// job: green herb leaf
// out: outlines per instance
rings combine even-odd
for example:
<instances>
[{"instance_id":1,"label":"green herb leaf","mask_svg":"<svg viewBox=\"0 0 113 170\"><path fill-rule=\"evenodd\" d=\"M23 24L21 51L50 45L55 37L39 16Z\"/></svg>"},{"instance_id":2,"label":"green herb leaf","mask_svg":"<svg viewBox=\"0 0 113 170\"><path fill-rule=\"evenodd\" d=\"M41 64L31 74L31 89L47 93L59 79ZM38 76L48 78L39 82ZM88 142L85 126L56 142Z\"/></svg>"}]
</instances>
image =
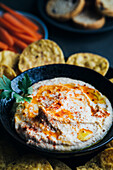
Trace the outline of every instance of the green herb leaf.
<instances>
[{"instance_id":1,"label":"green herb leaf","mask_svg":"<svg viewBox=\"0 0 113 170\"><path fill-rule=\"evenodd\" d=\"M24 90L24 87L21 81L19 81L18 83L18 87L24 94L26 90L25 88Z\"/></svg>"},{"instance_id":2,"label":"green herb leaf","mask_svg":"<svg viewBox=\"0 0 113 170\"><path fill-rule=\"evenodd\" d=\"M13 90L11 86L11 82L7 77L3 75L3 78L0 78L0 90L4 90L0 95L1 100L2 98L11 99L9 98L13 97L15 98L17 103L23 102L22 103L26 101L29 102L30 102L32 98L27 96L30 94L32 94L33 90L33 89L34 88L30 87L32 83L28 75L29 74L25 74L21 81L18 82L18 86L19 88L23 93L24 94L20 95Z\"/></svg>"},{"instance_id":3,"label":"green herb leaf","mask_svg":"<svg viewBox=\"0 0 113 170\"><path fill-rule=\"evenodd\" d=\"M18 82L18 86L21 91L23 91L24 94L27 94L25 93L29 94L28 91L29 86L30 87L32 83L30 79L29 78L28 74L25 74L23 78L21 79L23 80ZM31 94L31 93L30 92L30 94Z\"/></svg>"},{"instance_id":4,"label":"green herb leaf","mask_svg":"<svg viewBox=\"0 0 113 170\"><path fill-rule=\"evenodd\" d=\"M5 90L6 88L6 86L2 78L0 78L0 90Z\"/></svg>"},{"instance_id":5,"label":"green herb leaf","mask_svg":"<svg viewBox=\"0 0 113 170\"><path fill-rule=\"evenodd\" d=\"M9 80L4 74L3 76L3 80L5 83L7 87L9 87L10 90L11 88L11 80Z\"/></svg>"},{"instance_id":6,"label":"green herb leaf","mask_svg":"<svg viewBox=\"0 0 113 170\"><path fill-rule=\"evenodd\" d=\"M28 102L29 104L31 102L32 98L30 97L24 97L24 100Z\"/></svg>"},{"instance_id":7,"label":"green herb leaf","mask_svg":"<svg viewBox=\"0 0 113 170\"><path fill-rule=\"evenodd\" d=\"M33 88L31 87L30 86L27 90L27 94L32 94L33 92Z\"/></svg>"},{"instance_id":8,"label":"green herb leaf","mask_svg":"<svg viewBox=\"0 0 113 170\"><path fill-rule=\"evenodd\" d=\"M5 99L3 98L10 99L11 97L11 95L12 91L8 90L4 90L6 91L1 92L0 97L0 99Z\"/></svg>"},{"instance_id":9,"label":"green herb leaf","mask_svg":"<svg viewBox=\"0 0 113 170\"><path fill-rule=\"evenodd\" d=\"M9 79L5 76L4 75L2 79L0 76L0 90L10 90L11 88L11 81L6 79Z\"/></svg>"}]
</instances>

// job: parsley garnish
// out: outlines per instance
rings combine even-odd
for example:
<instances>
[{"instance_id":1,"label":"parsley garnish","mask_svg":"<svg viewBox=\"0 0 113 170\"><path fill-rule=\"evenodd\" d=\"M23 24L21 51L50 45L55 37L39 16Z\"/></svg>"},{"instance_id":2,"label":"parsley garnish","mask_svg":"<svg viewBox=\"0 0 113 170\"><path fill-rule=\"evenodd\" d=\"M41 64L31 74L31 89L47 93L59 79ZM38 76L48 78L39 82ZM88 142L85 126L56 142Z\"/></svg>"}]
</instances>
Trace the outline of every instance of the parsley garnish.
<instances>
[{"instance_id":1,"label":"parsley garnish","mask_svg":"<svg viewBox=\"0 0 113 170\"><path fill-rule=\"evenodd\" d=\"M11 86L11 80L9 79L4 75L3 74L3 78L0 78L0 90L3 90L3 92L1 92L0 96L0 100L1 99L7 98L6 99L14 98L16 99L16 103L23 103L24 101L31 102L31 99L33 98L29 97L28 97L31 93L32 95L33 89L31 86L32 83L27 73L25 73L24 76L21 81L18 81L18 88L22 91L22 95L19 94L14 91Z\"/></svg>"}]
</instances>

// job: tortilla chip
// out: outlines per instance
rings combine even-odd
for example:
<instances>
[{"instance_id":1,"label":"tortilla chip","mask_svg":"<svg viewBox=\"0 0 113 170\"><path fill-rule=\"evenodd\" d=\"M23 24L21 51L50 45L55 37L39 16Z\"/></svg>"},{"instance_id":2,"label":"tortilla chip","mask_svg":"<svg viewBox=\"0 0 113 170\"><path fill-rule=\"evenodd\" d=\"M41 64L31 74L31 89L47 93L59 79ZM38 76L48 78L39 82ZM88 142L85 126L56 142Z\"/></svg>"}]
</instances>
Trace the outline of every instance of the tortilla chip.
<instances>
[{"instance_id":1,"label":"tortilla chip","mask_svg":"<svg viewBox=\"0 0 113 170\"><path fill-rule=\"evenodd\" d=\"M4 75L11 80L15 77L16 77L16 74L14 70L10 67L6 65L0 64L0 77L2 77Z\"/></svg>"},{"instance_id":2,"label":"tortilla chip","mask_svg":"<svg viewBox=\"0 0 113 170\"><path fill-rule=\"evenodd\" d=\"M35 169L39 170L37 169L42 170L53 170L52 166L50 164L47 160L36 155L25 155L25 156L18 160L12 163L7 166L6 170L17 170L15 169L20 170L24 170L22 169L26 170L30 170Z\"/></svg>"},{"instance_id":3,"label":"tortilla chip","mask_svg":"<svg viewBox=\"0 0 113 170\"><path fill-rule=\"evenodd\" d=\"M107 169L112 170L113 168L113 148L109 148L107 149L106 149L101 153L100 157L101 163L101 167L102 165L103 170L109 170Z\"/></svg>"},{"instance_id":4,"label":"tortilla chip","mask_svg":"<svg viewBox=\"0 0 113 170\"><path fill-rule=\"evenodd\" d=\"M107 72L109 68L109 63L107 59L98 55L90 53L76 53L78 54L74 54L69 57L66 63L69 64L71 64L79 66L86 67L92 69L96 71L104 76Z\"/></svg>"},{"instance_id":5,"label":"tortilla chip","mask_svg":"<svg viewBox=\"0 0 113 170\"><path fill-rule=\"evenodd\" d=\"M0 161L3 160L5 166L6 166L10 163L14 161L20 157L18 156L20 156L18 152L11 142L9 142L4 139L5 140L0 141L0 150L1 148L0 152L1 156L0 154ZM2 160L1 158L2 156Z\"/></svg>"},{"instance_id":6,"label":"tortilla chip","mask_svg":"<svg viewBox=\"0 0 113 170\"><path fill-rule=\"evenodd\" d=\"M5 169L6 165L3 157L2 150L2 146L0 144L0 169Z\"/></svg>"},{"instance_id":7,"label":"tortilla chip","mask_svg":"<svg viewBox=\"0 0 113 170\"><path fill-rule=\"evenodd\" d=\"M113 83L113 78L108 79Z\"/></svg>"},{"instance_id":8,"label":"tortilla chip","mask_svg":"<svg viewBox=\"0 0 113 170\"><path fill-rule=\"evenodd\" d=\"M14 68L17 63L19 59L19 54L11 51L5 50L1 52L0 53L0 64L4 64L10 66L8 67Z\"/></svg>"},{"instance_id":9,"label":"tortilla chip","mask_svg":"<svg viewBox=\"0 0 113 170\"><path fill-rule=\"evenodd\" d=\"M75 169L77 170L89 170L84 166L80 166ZM90 170L92 170L91 168Z\"/></svg>"},{"instance_id":10,"label":"tortilla chip","mask_svg":"<svg viewBox=\"0 0 113 170\"><path fill-rule=\"evenodd\" d=\"M58 45L54 42L50 40L46 40L42 39L40 40L35 42L31 44L26 48L24 50L20 56L19 64L18 66L20 71L22 72L31 68L44 65L51 64L65 63L64 56L62 51Z\"/></svg>"},{"instance_id":11,"label":"tortilla chip","mask_svg":"<svg viewBox=\"0 0 113 170\"><path fill-rule=\"evenodd\" d=\"M3 160L2 161L2 156L0 154L0 169L2 169L0 170L5 169L6 166Z\"/></svg>"},{"instance_id":12,"label":"tortilla chip","mask_svg":"<svg viewBox=\"0 0 113 170\"><path fill-rule=\"evenodd\" d=\"M5 50L1 52L0 53L0 64L6 65L10 67L15 71L16 75L19 75L20 73L19 69L18 69L19 55L20 54L11 51Z\"/></svg>"},{"instance_id":13,"label":"tortilla chip","mask_svg":"<svg viewBox=\"0 0 113 170\"><path fill-rule=\"evenodd\" d=\"M100 168L97 164L93 163L88 164L90 165L86 164L85 163L86 169L98 170L102 170L102 168Z\"/></svg>"},{"instance_id":14,"label":"tortilla chip","mask_svg":"<svg viewBox=\"0 0 113 170\"><path fill-rule=\"evenodd\" d=\"M100 168L94 163L92 163L88 166L84 165L86 166L81 166L77 167L77 170L102 170L102 168Z\"/></svg>"},{"instance_id":15,"label":"tortilla chip","mask_svg":"<svg viewBox=\"0 0 113 170\"><path fill-rule=\"evenodd\" d=\"M3 170L1 169L5 170L8 164L15 160L16 158L17 160L20 156L16 148L12 142L7 134L5 135L4 136L5 130L3 133L2 129L1 129L0 134L0 170ZM0 128L3 128L1 126L0 126Z\"/></svg>"},{"instance_id":16,"label":"tortilla chip","mask_svg":"<svg viewBox=\"0 0 113 170\"><path fill-rule=\"evenodd\" d=\"M93 164L96 164L97 167L101 168L100 159L100 153L94 157L89 161L85 164L87 168L88 167L93 166Z\"/></svg>"},{"instance_id":17,"label":"tortilla chip","mask_svg":"<svg viewBox=\"0 0 113 170\"><path fill-rule=\"evenodd\" d=\"M113 140L106 145L108 148L113 148Z\"/></svg>"},{"instance_id":18,"label":"tortilla chip","mask_svg":"<svg viewBox=\"0 0 113 170\"><path fill-rule=\"evenodd\" d=\"M85 164L85 165L77 167L77 170L102 170L100 160L100 154L97 155Z\"/></svg>"},{"instance_id":19,"label":"tortilla chip","mask_svg":"<svg viewBox=\"0 0 113 170\"><path fill-rule=\"evenodd\" d=\"M71 168L69 167L64 163L58 160L54 159L48 159L48 160L52 166L54 170L71 170Z\"/></svg>"}]
</instances>

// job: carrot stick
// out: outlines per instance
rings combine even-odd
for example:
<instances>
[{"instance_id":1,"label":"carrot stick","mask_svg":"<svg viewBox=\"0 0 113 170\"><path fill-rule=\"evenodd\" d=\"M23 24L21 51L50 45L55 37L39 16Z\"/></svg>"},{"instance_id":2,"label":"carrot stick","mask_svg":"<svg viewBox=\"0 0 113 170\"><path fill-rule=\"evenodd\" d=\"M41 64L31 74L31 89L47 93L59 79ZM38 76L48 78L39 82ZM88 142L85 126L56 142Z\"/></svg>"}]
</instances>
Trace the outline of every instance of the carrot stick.
<instances>
[{"instance_id":1,"label":"carrot stick","mask_svg":"<svg viewBox=\"0 0 113 170\"><path fill-rule=\"evenodd\" d=\"M0 40L7 44L9 46L13 46L14 42L14 41L10 35L4 28L0 27Z\"/></svg>"},{"instance_id":2,"label":"carrot stick","mask_svg":"<svg viewBox=\"0 0 113 170\"><path fill-rule=\"evenodd\" d=\"M28 44L29 44L37 40L37 38L34 38L24 34L16 32L11 32L11 34L15 36L17 38L18 38L24 42Z\"/></svg>"},{"instance_id":3,"label":"carrot stick","mask_svg":"<svg viewBox=\"0 0 113 170\"><path fill-rule=\"evenodd\" d=\"M36 31L38 30L38 26L36 25L31 21L22 15L16 12L4 4L2 3L0 3L0 7L12 14L14 16L23 23L32 29Z\"/></svg>"},{"instance_id":4,"label":"carrot stick","mask_svg":"<svg viewBox=\"0 0 113 170\"><path fill-rule=\"evenodd\" d=\"M5 13L1 16L6 20L8 20L6 21L13 25L17 27L17 28L24 29L24 28L23 24L14 17L9 13Z\"/></svg>"},{"instance_id":5,"label":"carrot stick","mask_svg":"<svg viewBox=\"0 0 113 170\"><path fill-rule=\"evenodd\" d=\"M34 33L35 32L24 25L24 24L19 21L9 13L4 13L3 15L3 19L4 19L13 26L14 26L19 29L23 30L23 32L33 37L35 37Z\"/></svg>"},{"instance_id":6,"label":"carrot stick","mask_svg":"<svg viewBox=\"0 0 113 170\"><path fill-rule=\"evenodd\" d=\"M23 33L23 30L16 28L9 23L7 21L0 17L0 26L1 26L7 29L8 30L12 31L19 32Z\"/></svg>"},{"instance_id":7,"label":"carrot stick","mask_svg":"<svg viewBox=\"0 0 113 170\"><path fill-rule=\"evenodd\" d=\"M0 41L0 50L7 50L8 49L8 45Z\"/></svg>"},{"instance_id":8,"label":"carrot stick","mask_svg":"<svg viewBox=\"0 0 113 170\"><path fill-rule=\"evenodd\" d=\"M28 45L17 38L13 36L12 37L16 46L23 50L23 49L27 47Z\"/></svg>"},{"instance_id":9,"label":"carrot stick","mask_svg":"<svg viewBox=\"0 0 113 170\"><path fill-rule=\"evenodd\" d=\"M36 31L35 35L38 41L39 40L44 37L39 33L37 32Z\"/></svg>"}]
</instances>

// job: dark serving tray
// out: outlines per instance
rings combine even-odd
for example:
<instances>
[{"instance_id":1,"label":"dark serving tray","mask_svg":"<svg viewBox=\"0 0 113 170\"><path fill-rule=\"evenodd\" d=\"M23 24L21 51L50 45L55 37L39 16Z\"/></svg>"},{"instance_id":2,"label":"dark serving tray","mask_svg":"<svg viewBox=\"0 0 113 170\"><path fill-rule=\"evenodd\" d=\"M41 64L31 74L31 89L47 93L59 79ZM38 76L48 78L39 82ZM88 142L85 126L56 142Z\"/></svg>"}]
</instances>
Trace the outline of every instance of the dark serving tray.
<instances>
[{"instance_id":1,"label":"dark serving tray","mask_svg":"<svg viewBox=\"0 0 113 170\"><path fill-rule=\"evenodd\" d=\"M61 29L64 30L71 32L80 33L88 34L97 33L107 32L108 31L113 30L113 18L108 17L110 18L107 18L106 16L106 21L105 25L101 28L96 30L88 30L82 29L75 27L75 26L72 21L61 22L56 20L57 19L51 18L51 17L47 15L46 10L45 11L46 4L48 0L37 0L37 9L39 10L37 10L40 14L45 20L46 21L52 25Z\"/></svg>"}]
</instances>

